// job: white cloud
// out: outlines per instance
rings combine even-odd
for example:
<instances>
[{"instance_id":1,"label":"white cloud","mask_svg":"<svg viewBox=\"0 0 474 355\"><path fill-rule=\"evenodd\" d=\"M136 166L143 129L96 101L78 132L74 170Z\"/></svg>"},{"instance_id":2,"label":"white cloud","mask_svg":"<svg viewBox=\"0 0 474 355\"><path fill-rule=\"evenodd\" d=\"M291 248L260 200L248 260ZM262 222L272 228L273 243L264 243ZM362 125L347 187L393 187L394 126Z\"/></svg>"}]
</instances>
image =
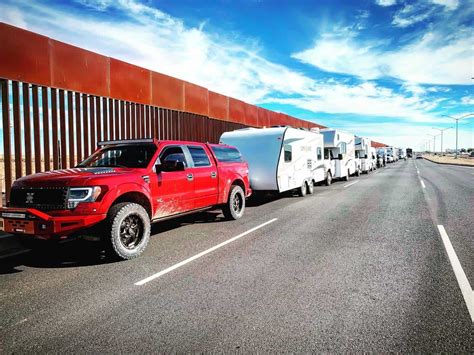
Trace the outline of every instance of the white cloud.
<instances>
[{"instance_id":1,"label":"white cloud","mask_svg":"<svg viewBox=\"0 0 474 355\"><path fill-rule=\"evenodd\" d=\"M436 101L427 102L416 96L407 97L396 93L390 89L378 86L371 82L366 82L359 85L351 86L339 84L321 85L311 94L304 97L296 98L269 98L267 102L290 105L315 112L322 112L336 114L356 114L366 116L377 116L399 118L409 121L418 122L431 122L435 118L427 112L436 107L437 103Z\"/></svg>"},{"instance_id":2,"label":"white cloud","mask_svg":"<svg viewBox=\"0 0 474 355\"><path fill-rule=\"evenodd\" d=\"M459 0L431 0L433 4L444 6L447 8L445 9L452 11L458 8L459 4Z\"/></svg>"},{"instance_id":3,"label":"white cloud","mask_svg":"<svg viewBox=\"0 0 474 355\"><path fill-rule=\"evenodd\" d=\"M474 105L474 96L470 95L472 96L466 96L461 98L461 103L464 105Z\"/></svg>"},{"instance_id":4,"label":"white cloud","mask_svg":"<svg viewBox=\"0 0 474 355\"><path fill-rule=\"evenodd\" d=\"M377 43L359 41L355 38L345 36L323 35L314 43L313 47L298 53L293 54L292 57L304 63L315 66L325 71L355 75L367 80L385 77L394 77L406 81L416 83L443 84L447 85L456 84L470 84L472 75L472 52L473 40L469 31L459 31L459 33L451 35L451 39L438 32L426 32L422 38L400 48L392 50L385 50Z\"/></svg>"},{"instance_id":5,"label":"white cloud","mask_svg":"<svg viewBox=\"0 0 474 355\"><path fill-rule=\"evenodd\" d=\"M32 30L72 44L198 84L218 92L254 103L259 102L270 93L279 92L287 94L306 93L316 84L312 79L286 67L269 61L262 57L254 46L237 43L230 38L207 33L203 27L188 27L181 21L159 10L131 0L120 0L115 2L86 0L81 2L101 10L112 9L120 12L125 17L119 21L102 16L98 18L78 13L67 12L33 2L18 2L25 7L26 21ZM0 19L9 22L9 17L5 18L0 6Z\"/></svg>"},{"instance_id":6,"label":"white cloud","mask_svg":"<svg viewBox=\"0 0 474 355\"><path fill-rule=\"evenodd\" d=\"M380 6L386 7L395 5L397 2L397 0L375 0L376 4Z\"/></svg>"},{"instance_id":7,"label":"white cloud","mask_svg":"<svg viewBox=\"0 0 474 355\"><path fill-rule=\"evenodd\" d=\"M11 6L7 5L3 5L2 7L2 11L0 14L0 20L6 23L8 23L15 26L27 29L27 24L22 13L18 8Z\"/></svg>"}]
</instances>

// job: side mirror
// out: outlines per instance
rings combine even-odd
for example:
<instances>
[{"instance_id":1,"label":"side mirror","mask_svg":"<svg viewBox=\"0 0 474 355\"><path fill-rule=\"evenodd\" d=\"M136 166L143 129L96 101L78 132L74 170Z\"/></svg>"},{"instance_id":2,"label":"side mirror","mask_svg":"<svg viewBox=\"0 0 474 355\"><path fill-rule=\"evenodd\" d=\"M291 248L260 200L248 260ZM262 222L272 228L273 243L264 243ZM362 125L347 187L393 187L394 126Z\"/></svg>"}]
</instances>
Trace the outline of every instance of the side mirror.
<instances>
[{"instance_id":1,"label":"side mirror","mask_svg":"<svg viewBox=\"0 0 474 355\"><path fill-rule=\"evenodd\" d=\"M343 160L343 154L338 154L338 160Z\"/></svg>"}]
</instances>

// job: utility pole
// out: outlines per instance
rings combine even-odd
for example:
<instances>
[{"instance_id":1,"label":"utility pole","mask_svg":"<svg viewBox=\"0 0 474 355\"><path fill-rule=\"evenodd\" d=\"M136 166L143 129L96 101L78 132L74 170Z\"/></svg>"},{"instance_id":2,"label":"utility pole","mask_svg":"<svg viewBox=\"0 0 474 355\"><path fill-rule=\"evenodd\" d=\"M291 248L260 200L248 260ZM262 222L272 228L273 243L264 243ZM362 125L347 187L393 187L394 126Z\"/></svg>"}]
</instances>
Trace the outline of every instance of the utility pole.
<instances>
[{"instance_id":1,"label":"utility pole","mask_svg":"<svg viewBox=\"0 0 474 355\"><path fill-rule=\"evenodd\" d=\"M432 137L433 137L433 153L436 153L436 136L438 135L426 134L428 135Z\"/></svg>"},{"instance_id":2,"label":"utility pole","mask_svg":"<svg viewBox=\"0 0 474 355\"><path fill-rule=\"evenodd\" d=\"M451 127L450 127L442 129L434 127L432 127L432 129L439 130L441 133L441 154L443 154L443 132L447 130L453 128Z\"/></svg>"},{"instance_id":3,"label":"utility pole","mask_svg":"<svg viewBox=\"0 0 474 355\"><path fill-rule=\"evenodd\" d=\"M467 114L460 117L454 117L447 115L443 115L443 117L447 117L455 120L456 122L456 144L455 155L455 159L459 158L458 157L458 121L465 118L470 116L474 116L473 112L469 114Z\"/></svg>"}]
</instances>

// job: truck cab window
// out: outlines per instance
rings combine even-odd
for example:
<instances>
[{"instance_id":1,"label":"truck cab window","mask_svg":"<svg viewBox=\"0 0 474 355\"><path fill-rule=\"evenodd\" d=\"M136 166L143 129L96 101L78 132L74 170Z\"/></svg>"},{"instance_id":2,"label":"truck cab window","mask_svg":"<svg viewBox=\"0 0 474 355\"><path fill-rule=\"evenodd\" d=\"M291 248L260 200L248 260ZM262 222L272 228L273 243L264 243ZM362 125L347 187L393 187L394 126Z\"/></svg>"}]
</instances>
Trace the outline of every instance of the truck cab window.
<instances>
[{"instance_id":1,"label":"truck cab window","mask_svg":"<svg viewBox=\"0 0 474 355\"><path fill-rule=\"evenodd\" d=\"M198 146L188 146L188 149L192 157L194 163L194 167L207 167L211 166L211 164L207 154L203 148Z\"/></svg>"},{"instance_id":2,"label":"truck cab window","mask_svg":"<svg viewBox=\"0 0 474 355\"><path fill-rule=\"evenodd\" d=\"M164 149L161 153L158 159L162 162L168 161L175 160L182 162L183 162L185 167L189 167L187 162L183 151L181 147L177 146L171 146L173 147L168 147Z\"/></svg>"},{"instance_id":3,"label":"truck cab window","mask_svg":"<svg viewBox=\"0 0 474 355\"><path fill-rule=\"evenodd\" d=\"M284 148L284 161L287 162L291 162L292 160L292 149L291 145L285 145Z\"/></svg>"}]
</instances>

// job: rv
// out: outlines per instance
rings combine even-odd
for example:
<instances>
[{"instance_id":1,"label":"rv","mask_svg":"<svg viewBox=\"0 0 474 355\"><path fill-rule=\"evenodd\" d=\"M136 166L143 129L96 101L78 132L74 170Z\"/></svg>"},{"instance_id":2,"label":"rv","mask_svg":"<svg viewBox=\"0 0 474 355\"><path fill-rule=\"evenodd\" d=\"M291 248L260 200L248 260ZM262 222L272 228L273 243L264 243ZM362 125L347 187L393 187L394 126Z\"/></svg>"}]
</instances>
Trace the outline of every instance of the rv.
<instances>
[{"instance_id":1,"label":"rv","mask_svg":"<svg viewBox=\"0 0 474 355\"><path fill-rule=\"evenodd\" d=\"M385 167L387 162L386 149L384 148L378 148L377 151L377 167L382 168L380 167Z\"/></svg>"},{"instance_id":2,"label":"rv","mask_svg":"<svg viewBox=\"0 0 474 355\"><path fill-rule=\"evenodd\" d=\"M220 139L221 143L236 146L249 166L249 177L252 190L257 191L275 191L281 193L287 191L294 190L301 196L313 193L314 184L326 180L330 183L332 179L332 173L324 162L323 153L323 137L319 132L293 128L285 126L267 128L247 128L223 133Z\"/></svg>"},{"instance_id":3,"label":"rv","mask_svg":"<svg viewBox=\"0 0 474 355\"><path fill-rule=\"evenodd\" d=\"M398 148L398 157L399 159L403 159L406 160L407 158L407 154L406 149L402 148Z\"/></svg>"},{"instance_id":4,"label":"rv","mask_svg":"<svg viewBox=\"0 0 474 355\"><path fill-rule=\"evenodd\" d=\"M367 174L375 168L376 163L375 159L372 154L373 153L371 145L371 141L367 138L359 137L355 137L355 153L356 159L360 159L358 163L360 163L359 167L361 172Z\"/></svg>"},{"instance_id":5,"label":"rv","mask_svg":"<svg viewBox=\"0 0 474 355\"><path fill-rule=\"evenodd\" d=\"M324 137L324 153L325 159L331 160L331 166L334 172L332 177L348 181L350 175L361 172L357 167L357 163L355 155L355 136L350 133L334 129L323 129L320 131Z\"/></svg>"},{"instance_id":6,"label":"rv","mask_svg":"<svg viewBox=\"0 0 474 355\"><path fill-rule=\"evenodd\" d=\"M394 153L394 148L392 147L387 147L385 148L386 156L386 161L387 163L391 163L395 162Z\"/></svg>"}]
</instances>

